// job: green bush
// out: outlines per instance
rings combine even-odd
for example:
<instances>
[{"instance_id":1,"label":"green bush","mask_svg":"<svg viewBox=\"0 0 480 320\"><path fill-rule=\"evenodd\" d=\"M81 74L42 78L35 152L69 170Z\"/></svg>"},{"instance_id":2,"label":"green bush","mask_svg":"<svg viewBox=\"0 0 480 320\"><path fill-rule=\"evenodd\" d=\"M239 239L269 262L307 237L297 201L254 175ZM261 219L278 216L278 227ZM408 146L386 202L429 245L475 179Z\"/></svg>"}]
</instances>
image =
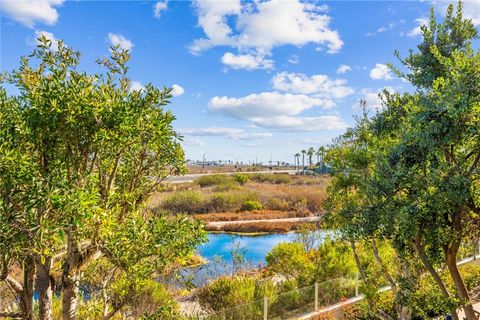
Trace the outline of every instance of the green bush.
<instances>
[{"instance_id":1,"label":"green bush","mask_svg":"<svg viewBox=\"0 0 480 320\"><path fill-rule=\"evenodd\" d=\"M161 205L162 208L173 213L185 213L189 214L196 213L201 213L203 210L203 198L200 192L194 191L186 190L188 191L182 191L176 192L171 195L165 199Z\"/></svg>"},{"instance_id":2,"label":"green bush","mask_svg":"<svg viewBox=\"0 0 480 320\"><path fill-rule=\"evenodd\" d=\"M219 185L226 184L233 181L232 177L228 175L222 174L214 174L210 175L205 175L198 178L194 181L201 187L206 187Z\"/></svg>"},{"instance_id":3,"label":"green bush","mask_svg":"<svg viewBox=\"0 0 480 320\"><path fill-rule=\"evenodd\" d=\"M217 212L233 211L237 210L241 203L237 196L233 193L224 192L226 193L219 193L213 194L206 202L203 211L208 213Z\"/></svg>"},{"instance_id":4,"label":"green bush","mask_svg":"<svg viewBox=\"0 0 480 320\"><path fill-rule=\"evenodd\" d=\"M279 243L267 254L266 259L267 265L271 271L281 274L290 279L293 279L305 273L311 273L314 268L314 265L305 251L304 245L300 243Z\"/></svg>"},{"instance_id":5,"label":"green bush","mask_svg":"<svg viewBox=\"0 0 480 320\"><path fill-rule=\"evenodd\" d=\"M200 304L208 309L214 310L216 311L231 308L243 304L251 303L258 297L263 297L260 292L262 288L261 283L252 277L246 276L240 276L228 277L224 276L219 278L214 282L209 285L204 287L199 290L198 296Z\"/></svg>"},{"instance_id":6,"label":"green bush","mask_svg":"<svg viewBox=\"0 0 480 320\"><path fill-rule=\"evenodd\" d=\"M245 183L249 181L249 177L247 175L243 174L237 174L235 175L234 176L234 180L240 184L240 185L244 185Z\"/></svg>"},{"instance_id":7,"label":"green bush","mask_svg":"<svg viewBox=\"0 0 480 320\"><path fill-rule=\"evenodd\" d=\"M257 201L255 200L246 200L242 205L240 209L240 211L248 211L259 210L263 209L263 205Z\"/></svg>"}]
</instances>

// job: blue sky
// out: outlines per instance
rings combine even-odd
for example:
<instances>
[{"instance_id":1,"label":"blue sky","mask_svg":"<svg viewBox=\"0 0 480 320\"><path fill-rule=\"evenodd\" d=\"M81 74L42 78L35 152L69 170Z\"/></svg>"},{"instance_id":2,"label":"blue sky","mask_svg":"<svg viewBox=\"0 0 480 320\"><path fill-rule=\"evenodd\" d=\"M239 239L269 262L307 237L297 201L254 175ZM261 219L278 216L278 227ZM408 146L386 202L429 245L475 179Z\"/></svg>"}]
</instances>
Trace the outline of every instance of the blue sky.
<instances>
[{"instance_id":1,"label":"blue sky","mask_svg":"<svg viewBox=\"0 0 480 320\"><path fill-rule=\"evenodd\" d=\"M430 6L435 6L441 19L447 3L442 1L354 1L300 2L296 0L278 0L249 2L233 0L217 1L69 1L56 0L32 1L24 0L8 1L1 0L1 72L17 68L20 57L29 53L34 45L36 36L43 34L52 39L63 39L67 45L81 52L81 68L90 72L98 71L95 60L108 54L109 44L118 44L131 50L130 76L135 90L150 82L157 86L174 86L175 95L169 107L177 117L175 128L185 136L183 144L188 159L201 159L203 154L210 160L227 159L247 162L268 160L293 161L293 154L302 149L327 144L352 124L354 115L360 113L357 105L360 98L365 98L372 113L381 106L376 93L384 88L399 92L412 89L388 71L384 64L390 62L399 65L392 53L397 50L404 56L420 42L419 25L425 23ZM465 1L465 14L480 26L480 1Z\"/></svg>"}]
</instances>

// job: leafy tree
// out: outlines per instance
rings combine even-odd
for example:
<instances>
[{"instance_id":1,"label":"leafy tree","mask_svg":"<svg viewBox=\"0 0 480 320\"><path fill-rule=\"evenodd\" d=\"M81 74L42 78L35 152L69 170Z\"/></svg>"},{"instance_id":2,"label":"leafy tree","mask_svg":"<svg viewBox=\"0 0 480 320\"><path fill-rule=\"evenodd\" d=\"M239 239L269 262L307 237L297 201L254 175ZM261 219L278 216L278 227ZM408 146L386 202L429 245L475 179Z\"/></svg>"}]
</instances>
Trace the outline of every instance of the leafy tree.
<instances>
[{"instance_id":1,"label":"leafy tree","mask_svg":"<svg viewBox=\"0 0 480 320\"><path fill-rule=\"evenodd\" d=\"M480 52L472 50L471 41L479 36L470 20L464 20L462 16L462 2L458 3L456 14L452 5L448 9L444 22L437 23L432 9L429 27L422 27L423 40L418 49L401 61L410 72L403 73L394 68L397 74L413 84L418 90L411 94L389 94L385 91L382 96L385 108L371 119L364 115L357 125L339 140L329 156L337 174L330 188L330 208L332 221L354 239L365 236L373 240L385 238L392 240L405 271L414 269L417 258L432 276L451 308L452 317L458 318L455 310L457 303L464 308L467 319L475 319L466 287L457 267L457 256L461 243L479 235L479 202L478 191L480 151L479 138L480 96L479 92L480 74ZM451 292L436 271L442 265L446 266L455 286L455 293ZM414 282L403 289L404 294L397 299L408 299L408 292L416 289ZM396 281L403 287L406 281ZM410 278L402 275L399 280Z\"/></svg>"},{"instance_id":2,"label":"leafy tree","mask_svg":"<svg viewBox=\"0 0 480 320\"><path fill-rule=\"evenodd\" d=\"M173 261L189 253L204 238L201 226L182 219L174 220L148 212L144 205L149 196L167 175L184 172L183 152L178 142L179 138L170 126L175 116L163 109L171 96L171 88L158 89L149 84L143 91L132 91L127 76L129 53L116 47L111 47L112 57L98 61L107 73L90 75L78 70L79 53L59 42L57 51L52 49L50 40L42 37L39 45L30 56L22 58L20 68L6 75L5 80L17 87L18 95L8 96L4 88L0 89L1 109L0 187L2 191L0 203L1 257L3 261L3 279L12 282L8 275L13 267L24 266L24 285L15 283L19 293L26 297L21 306L26 318L32 318L31 299L32 270L36 270L36 287L38 298L40 319L52 319L52 297L56 282L53 269L61 266L62 313L64 319L76 319L80 282L83 268L100 257L104 257L125 274L132 288Z\"/></svg>"}]
</instances>

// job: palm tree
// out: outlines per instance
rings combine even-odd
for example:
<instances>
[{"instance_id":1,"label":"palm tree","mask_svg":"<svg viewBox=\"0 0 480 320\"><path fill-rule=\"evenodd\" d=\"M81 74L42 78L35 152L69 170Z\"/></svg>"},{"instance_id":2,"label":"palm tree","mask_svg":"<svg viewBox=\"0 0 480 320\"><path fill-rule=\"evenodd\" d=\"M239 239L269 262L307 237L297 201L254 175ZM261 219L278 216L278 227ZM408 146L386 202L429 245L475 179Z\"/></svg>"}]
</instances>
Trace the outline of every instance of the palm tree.
<instances>
[{"instance_id":1,"label":"palm tree","mask_svg":"<svg viewBox=\"0 0 480 320\"><path fill-rule=\"evenodd\" d=\"M320 148L319 146L318 153L321 158L320 167L323 172L324 161L324 157L326 152L326 148L323 146L321 146Z\"/></svg>"},{"instance_id":2,"label":"palm tree","mask_svg":"<svg viewBox=\"0 0 480 320\"><path fill-rule=\"evenodd\" d=\"M307 152L304 148L302 151L301 149L302 157L302 169L305 168L305 155Z\"/></svg>"},{"instance_id":3,"label":"palm tree","mask_svg":"<svg viewBox=\"0 0 480 320\"><path fill-rule=\"evenodd\" d=\"M307 152L309 159L309 166L312 167L312 159L315 152L314 148L312 147L310 147Z\"/></svg>"},{"instance_id":4,"label":"palm tree","mask_svg":"<svg viewBox=\"0 0 480 320\"><path fill-rule=\"evenodd\" d=\"M299 160L301 159L299 159L300 157L300 153L296 153L295 156L295 166L298 171L300 166Z\"/></svg>"}]
</instances>

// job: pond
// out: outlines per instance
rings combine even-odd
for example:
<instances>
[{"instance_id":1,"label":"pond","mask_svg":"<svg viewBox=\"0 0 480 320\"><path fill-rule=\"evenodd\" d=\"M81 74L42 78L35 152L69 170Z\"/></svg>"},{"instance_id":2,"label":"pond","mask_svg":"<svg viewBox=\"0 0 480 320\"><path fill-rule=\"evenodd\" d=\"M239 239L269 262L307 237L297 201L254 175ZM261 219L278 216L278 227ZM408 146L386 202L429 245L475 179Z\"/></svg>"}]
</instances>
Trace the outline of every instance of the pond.
<instances>
[{"instance_id":1,"label":"pond","mask_svg":"<svg viewBox=\"0 0 480 320\"><path fill-rule=\"evenodd\" d=\"M208 263L198 267L182 269L180 273L181 281L198 287L209 281L222 275L235 273L237 271L258 268L266 264L265 257L277 243L288 242L293 242L296 237L296 233L280 234L252 235L240 235L224 233L209 233L205 244L199 245L197 249L200 255L208 261ZM319 230L315 232L316 237L320 242L328 232ZM240 257L241 263L235 262L233 258L236 252Z\"/></svg>"}]
</instances>

